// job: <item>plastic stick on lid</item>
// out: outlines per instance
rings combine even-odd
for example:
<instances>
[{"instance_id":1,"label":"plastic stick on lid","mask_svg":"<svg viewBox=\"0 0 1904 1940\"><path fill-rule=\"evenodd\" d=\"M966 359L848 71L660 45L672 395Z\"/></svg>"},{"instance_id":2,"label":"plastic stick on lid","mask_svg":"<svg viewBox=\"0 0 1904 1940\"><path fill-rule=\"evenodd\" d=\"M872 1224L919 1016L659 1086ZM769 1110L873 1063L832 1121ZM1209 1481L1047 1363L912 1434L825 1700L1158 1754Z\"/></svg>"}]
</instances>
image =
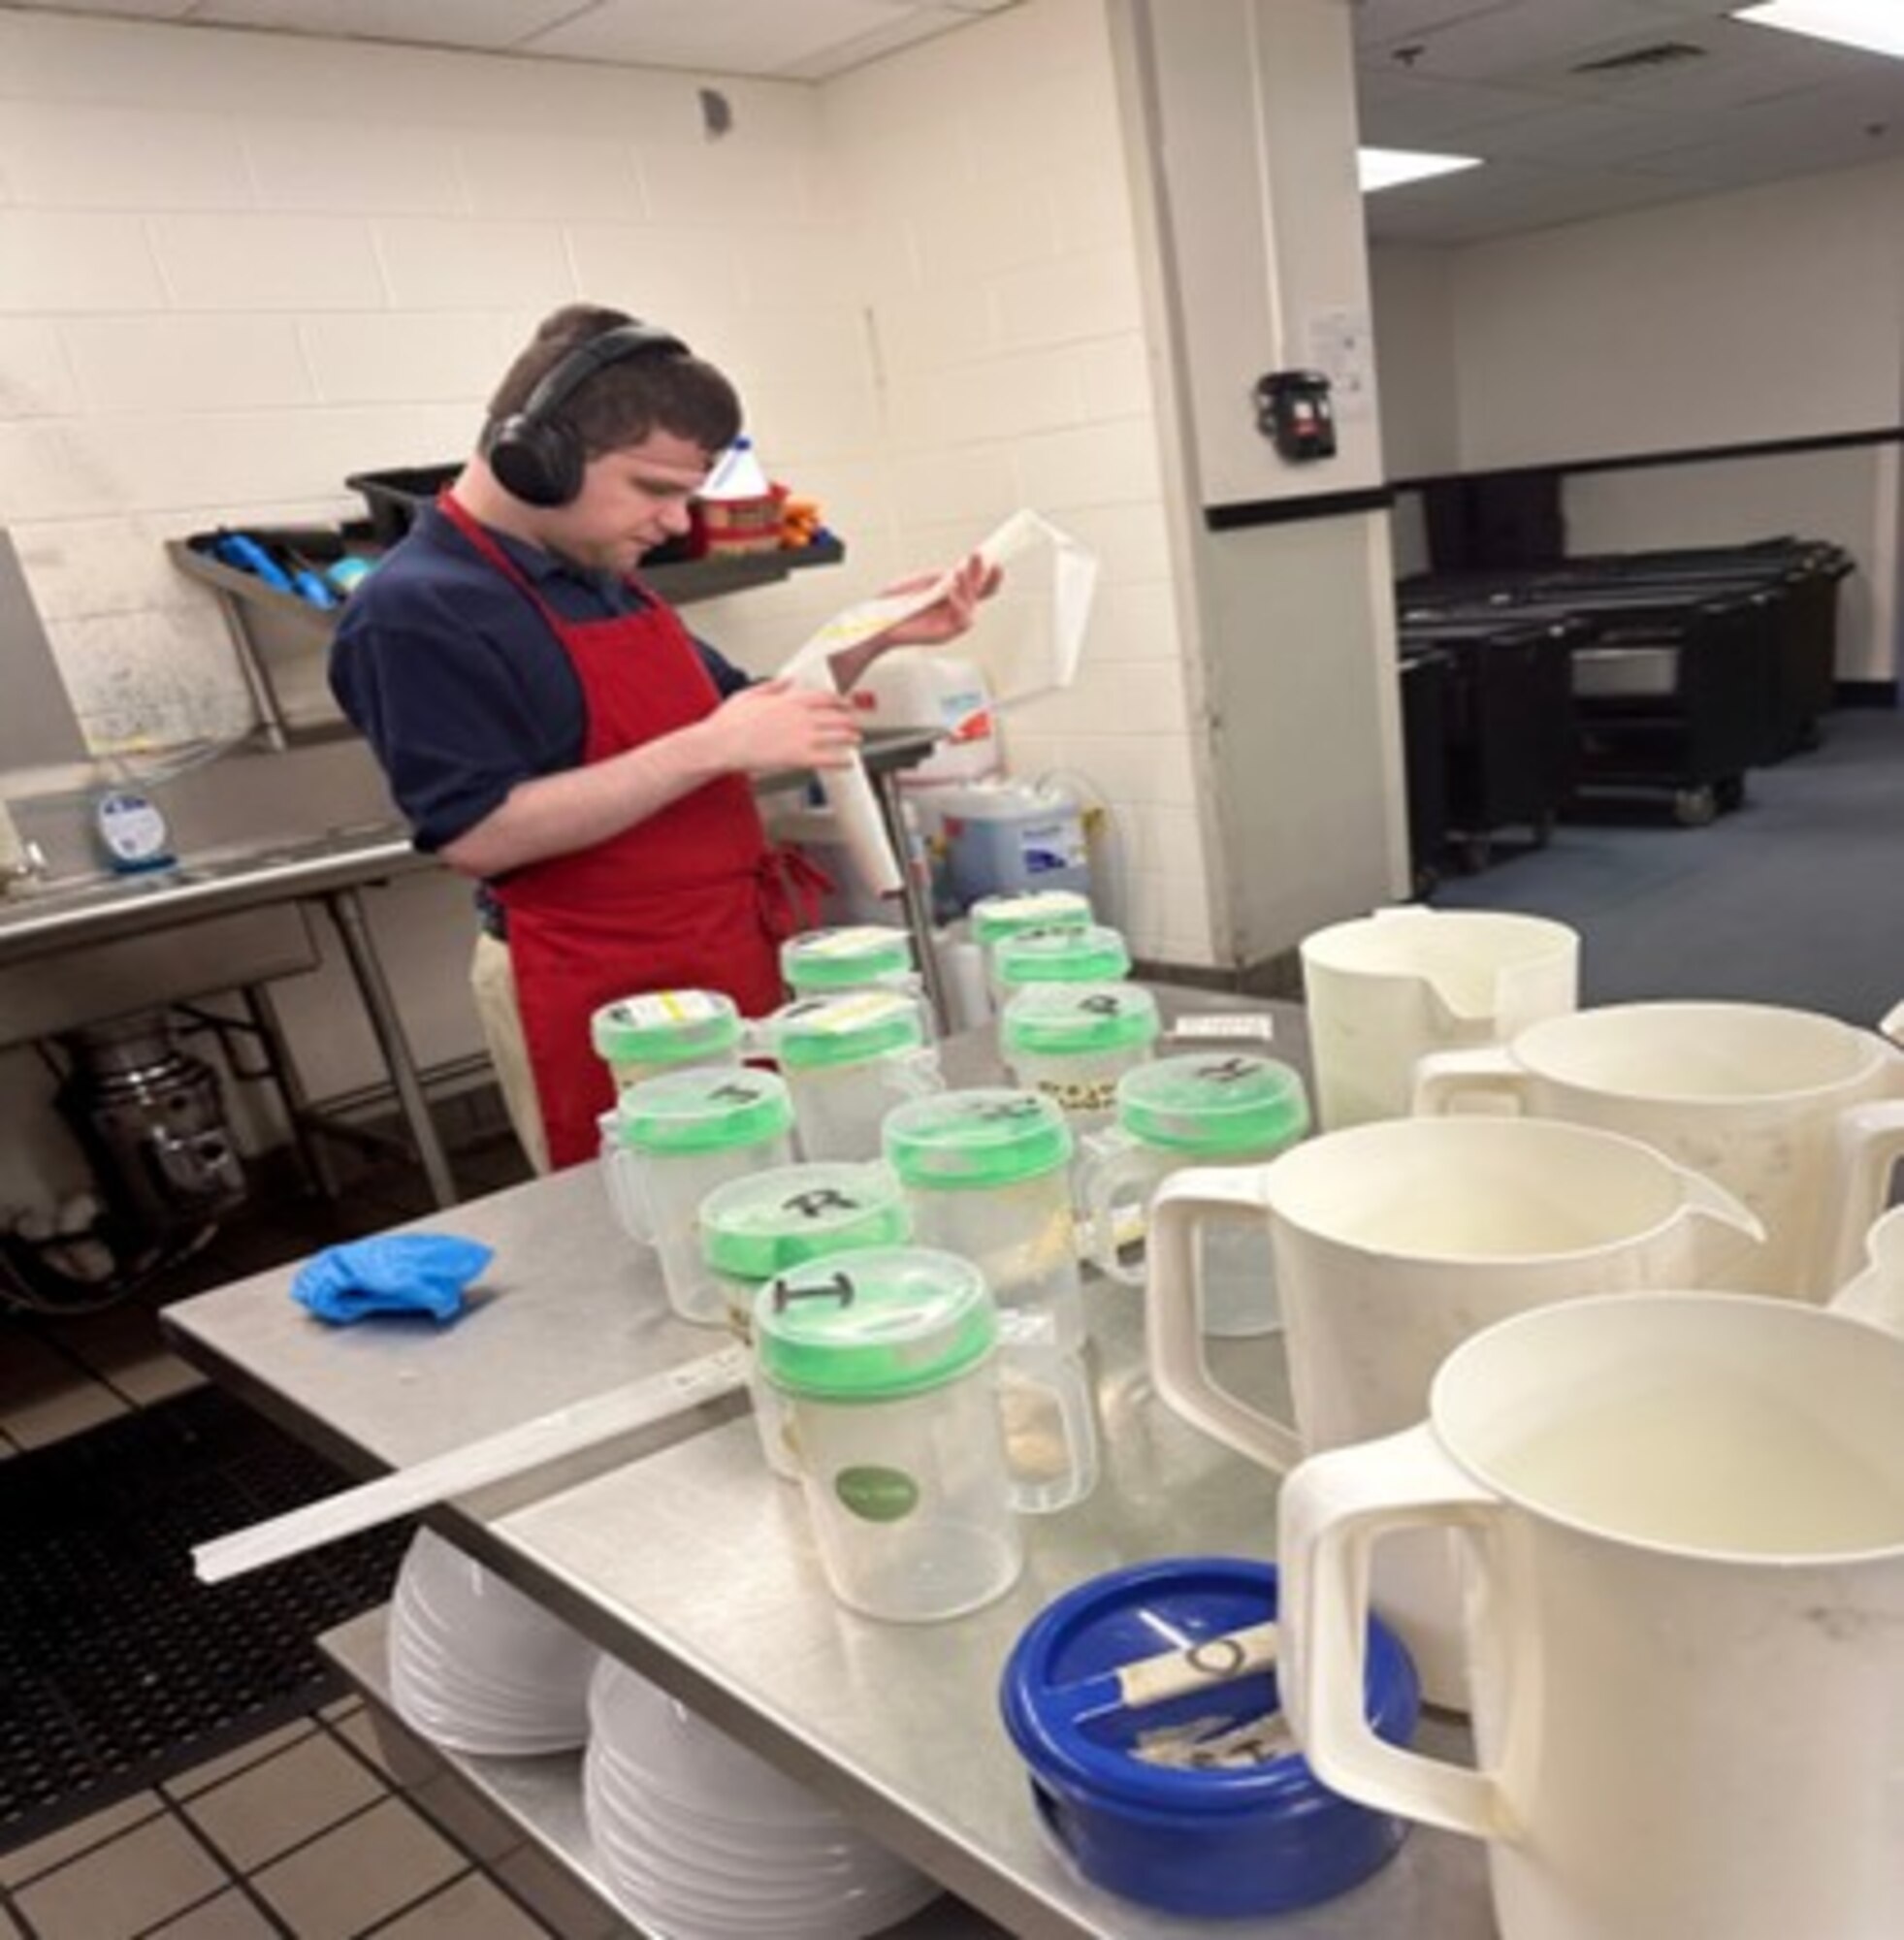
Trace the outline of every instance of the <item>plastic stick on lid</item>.
<instances>
[{"instance_id":1,"label":"plastic stick on lid","mask_svg":"<svg viewBox=\"0 0 1904 1940\"><path fill-rule=\"evenodd\" d=\"M1104 925L1088 924L1080 926L1058 925L1034 928L1002 937L996 948L995 961L999 982L1009 988L1050 983L1115 982L1126 978L1131 968L1131 957L1125 940L1117 930Z\"/></svg>"},{"instance_id":2,"label":"plastic stick on lid","mask_svg":"<svg viewBox=\"0 0 1904 1940\"><path fill-rule=\"evenodd\" d=\"M724 993L695 989L650 992L625 997L598 1008L591 1018L591 1037L596 1053L605 1061L635 1064L668 1064L717 1054L737 1047L743 1030L737 1007Z\"/></svg>"},{"instance_id":3,"label":"plastic stick on lid","mask_svg":"<svg viewBox=\"0 0 1904 1940\"><path fill-rule=\"evenodd\" d=\"M761 1281L833 1252L898 1245L910 1236L910 1222L898 1183L887 1167L872 1163L817 1162L777 1168L721 1185L703 1199L698 1212L705 1261L714 1271L735 1280Z\"/></svg>"},{"instance_id":4,"label":"plastic stick on lid","mask_svg":"<svg viewBox=\"0 0 1904 1940\"><path fill-rule=\"evenodd\" d=\"M839 1066L860 1062L892 1051L921 1047L925 1036L923 1014L918 1001L908 994L891 990L862 989L835 995L802 998L782 1008L765 1020L767 1036L777 1061L789 1069Z\"/></svg>"},{"instance_id":5,"label":"plastic stick on lid","mask_svg":"<svg viewBox=\"0 0 1904 1940\"><path fill-rule=\"evenodd\" d=\"M1092 922L1092 909L1086 897L1071 890L1042 890L984 897L971 907L970 918L973 939L982 945L994 945L1008 935L1042 927L1083 927Z\"/></svg>"},{"instance_id":6,"label":"plastic stick on lid","mask_svg":"<svg viewBox=\"0 0 1904 1940\"><path fill-rule=\"evenodd\" d=\"M883 1124L884 1156L905 1185L927 1188L975 1189L1006 1186L1046 1174L1070 1163L1075 1140L1059 1105L1039 1093L1004 1088L980 1088L936 1094L903 1103L887 1113Z\"/></svg>"},{"instance_id":7,"label":"plastic stick on lid","mask_svg":"<svg viewBox=\"0 0 1904 1940\"><path fill-rule=\"evenodd\" d=\"M1154 1059L1122 1074L1116 1085L1116 1116L1122 1127L1141 1142L1164 1149L1210 1157L1267 1158L1307 1135L1310 1124L1309 1106L1301 1077L1287 1064L1251 1054L1212 1051Z\"/></svg>"},{"instance_id":8,"label":"plastic stick on lid","mask_svg":"<svg viewBox=\"0 0 1904 1940\"><path fill-rule=\"evenodd\" d=\"M1146 1045L1157 1039L1161 1026L1155 1000L1146 988L1130 983L1033 985L1007 1000L999 1032L1005 1051L1064 1055L1095 1053Z\"/></svg>"},{"instance_id":9,"label":"plastic stick on lid","mask_svg":"<svg viewBox=\"0 0 1904 1940\"><path fill-rule=\"evenodd\" d=\"M997 1340L996 1309L979 1267L957 1255L927 1248L892 1247L821 1257L765 1283L756 1296L753 1330L762 1371L774 1385L793 1394L840 1402L869 1402L893 1399L942 1386L984 1361Z\"/></svg>"},{"instance_id":10,"label":"plastic stick on lid","mask_svg":"<svg viewBox=\"0 0 1904 1940\"><path fill-rule=\"evenodd\" d=\"M745 1069L697 1069L654 1077L623 1089L611 1120L615 1137L627 1148L662 1154L680 1155L727 1150L769 1142L790 1130L794 1119L791 1098L784 1080L772 1072Z\"/></svg>"},{"instance_id":11,"label":"plastic stick on lid","mask_svg":"<svg viewBox=\"0 0 1904 1940\"><path fill-rule=\"evenodd\" d=\"M783 978L793 991L801 994L851 988L910 974L914 966L909 933L892 926L858 925L808 932L789 939L781 945L780 961Z\"/></svg>"}]
</instances>

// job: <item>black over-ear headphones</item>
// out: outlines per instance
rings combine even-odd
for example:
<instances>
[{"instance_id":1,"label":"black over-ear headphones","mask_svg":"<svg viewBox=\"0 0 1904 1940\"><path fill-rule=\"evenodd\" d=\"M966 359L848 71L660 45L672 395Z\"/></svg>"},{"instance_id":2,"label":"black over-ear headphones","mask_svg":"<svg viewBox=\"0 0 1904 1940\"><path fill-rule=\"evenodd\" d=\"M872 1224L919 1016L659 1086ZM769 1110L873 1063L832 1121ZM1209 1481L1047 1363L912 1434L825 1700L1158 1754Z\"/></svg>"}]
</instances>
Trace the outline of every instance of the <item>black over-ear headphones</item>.
<instances>
[{"instance_id":1,"label":"black over-ear headphones","mask_svg":"<svg viewBox=\"0 0 1904 1940\"><path fill-rule=\"evenodd\" d=\"M491 427L483 452L498 480L513 497L536 507L553 508L569 502L580 493L586 462L582 441L571 426L556 415L561 405L597 372L617 361L646 355L690 355L687 344L673 335L639 322L630 322L595 336L568 353L541 377L520 410Z\"/></svg>"}]
</instances>

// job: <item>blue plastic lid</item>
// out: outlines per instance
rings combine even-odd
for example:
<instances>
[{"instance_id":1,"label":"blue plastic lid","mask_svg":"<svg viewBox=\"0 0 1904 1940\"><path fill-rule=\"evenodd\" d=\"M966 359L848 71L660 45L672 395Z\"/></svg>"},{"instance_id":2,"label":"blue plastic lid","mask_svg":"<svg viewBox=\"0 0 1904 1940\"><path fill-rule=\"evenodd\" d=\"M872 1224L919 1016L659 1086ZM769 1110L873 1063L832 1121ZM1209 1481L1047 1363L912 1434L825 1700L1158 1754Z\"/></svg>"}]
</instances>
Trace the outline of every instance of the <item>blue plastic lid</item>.
<instances>
[{"instance_id":1,"label":"blue plastic lid","mask_svg":"<svg viewBox=\"0 0 1904 1940\"><path fill-rule=\"evenodd\" d=\"M1144 1563L1091 1579L1055 1600L1025 1629L1005 1666L999 1698L1006 1728L1029 1768L1047 1820L1090 1878L1132 1898L1179 1912L1222 1917L1307 1906L1357 1884L1392 1857L1404 1834L1403 1823L1324 1788L1275 1720L1280 1712L1274 1666L1132 1707L1115 1673L1180 1644L1186 1648L1271 1622L1276 1615L1277 1572L1272 1565L1219 1556L1194 1556ZM1381 1737L1404 1745L1414 1730L1420 1697L1412 1664L1395 1636L1378 1623L1371 1626L1368 1662L1368 1717ZM1177 1757L1158 1756L1175 1738Z\"/></svg>"}]
</instances>

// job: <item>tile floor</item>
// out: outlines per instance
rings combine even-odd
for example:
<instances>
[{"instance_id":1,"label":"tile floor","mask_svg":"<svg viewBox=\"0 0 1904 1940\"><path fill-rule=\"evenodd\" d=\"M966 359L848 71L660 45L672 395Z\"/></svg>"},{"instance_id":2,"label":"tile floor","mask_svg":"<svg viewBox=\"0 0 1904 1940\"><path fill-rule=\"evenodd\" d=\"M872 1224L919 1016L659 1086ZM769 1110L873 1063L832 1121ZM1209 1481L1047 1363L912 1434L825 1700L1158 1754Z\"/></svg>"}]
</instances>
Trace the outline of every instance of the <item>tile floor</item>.
<instances>
[{"instance_id":1,"label":"tile floor","mask_svg":"<svg viewBox=\"0 0 1904 1940\"><path fill-rule=\"evenodd\" d=\"M297 1940L516 1940L604 1931L604 1922L550 1877L532 1877L529 1853L511 1854L498 1826L459 1823L453 1806L381 1744L362 1701L348 1698L48 1835L0 1854L0 1940L234 1940L291 1935ZM167 1302L421 1214L430 1205L419 1174L393 1164L368 1173L336 1204L293 1197L243 1212L198 1256L136 1297L88 1316L0 1315L0 1460L46 1444L190 1386L200 1377L161 1344L156 1311ZM506 1134L456 1151L458 1185L473 1196L527 1176ZM550 1919L539 1918L474 1865L480 1856Z\"/></svg>"}]
</instances>

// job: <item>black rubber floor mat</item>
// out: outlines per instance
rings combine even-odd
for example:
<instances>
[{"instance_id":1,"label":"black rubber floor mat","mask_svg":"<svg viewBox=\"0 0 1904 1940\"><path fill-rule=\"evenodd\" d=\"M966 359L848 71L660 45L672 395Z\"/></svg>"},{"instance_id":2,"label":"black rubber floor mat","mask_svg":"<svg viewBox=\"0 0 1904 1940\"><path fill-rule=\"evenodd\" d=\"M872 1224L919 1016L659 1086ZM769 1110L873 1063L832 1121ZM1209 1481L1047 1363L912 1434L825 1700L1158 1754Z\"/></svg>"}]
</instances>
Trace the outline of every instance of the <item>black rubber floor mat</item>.
<instances>
[{"instance_id":1,"label":"black rubber floor mat","mask_svg":"<svg viewBox=\"0 0 1904 1940\"><path fill-rule=\"evenodd\" d=\"M314 1648L317 1634L387 1598L414 1524L388 1526L210 1588L192 1576L191 1546L334 1492L352 1479L215 1388L201 1388L47 1448L0 1463L0 1849L11 1847L193 1764L342 1694L340 1678Z\"/></svg>"}]
</instances>

